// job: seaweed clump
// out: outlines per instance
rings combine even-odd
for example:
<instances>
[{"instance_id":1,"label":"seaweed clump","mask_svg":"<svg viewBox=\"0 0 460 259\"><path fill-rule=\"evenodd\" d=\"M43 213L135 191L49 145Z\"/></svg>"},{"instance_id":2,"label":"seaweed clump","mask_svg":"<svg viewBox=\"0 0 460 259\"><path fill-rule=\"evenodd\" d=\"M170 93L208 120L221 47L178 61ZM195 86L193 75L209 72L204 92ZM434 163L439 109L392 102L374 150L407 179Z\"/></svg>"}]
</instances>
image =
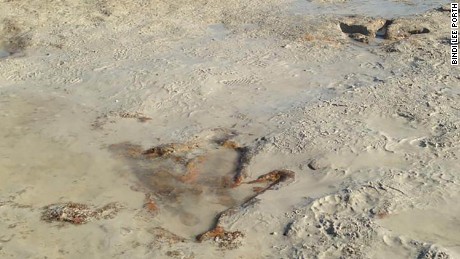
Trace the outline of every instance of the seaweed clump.
<instances>
[{"instance_id":1,"label":"seaweed clump","mask_svg":"<svg viewBox=\"0 0 460 259\"><path fill-rule=\"evenodd\" d=\"M230 249L234 249L239 247L242 243L242 239L244 238L244 234L242 232L238 231L226 231L223 227L219 226L218 226L212 230L205 233L197 237L197 241L201 242L207 240L213 240L217 243L220 248Z\"/></svg>"},{"instance_id":2,"label":"seaweed clump","mask_svg":"<svg viewBox=\"0 0 460 259\"><path fill-rule=\"evenodd\" d=\"M65 222L77 225L84 224L93 220L105 219L109 219L114 217L121 208L121 206L117 203L110 203L100 208L95 208L92 206L84 204L71 202L63 203L52 204L44 207L41 219L48 222Z\"/></svg>"}]
</instances>

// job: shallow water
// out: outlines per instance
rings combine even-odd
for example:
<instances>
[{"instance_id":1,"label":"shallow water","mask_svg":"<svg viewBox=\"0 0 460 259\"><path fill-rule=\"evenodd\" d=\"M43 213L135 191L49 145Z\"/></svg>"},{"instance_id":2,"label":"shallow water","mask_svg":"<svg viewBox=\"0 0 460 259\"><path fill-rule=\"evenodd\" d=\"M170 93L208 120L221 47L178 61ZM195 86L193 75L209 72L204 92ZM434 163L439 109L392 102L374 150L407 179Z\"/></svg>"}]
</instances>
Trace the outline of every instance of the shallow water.
<instances>
[{"instance_id":1,"label":"shallow water","mask_svg":"<svg viewBox=\"0 0 460 259\"><path fill-rule=\"evenodd\" d=\"M241 203L253 194L252 186L244 185L237 188L230 188L239 154L233 149L211 147L209 150L186 153L185 156L203 155L204 159L196 163L189 177L184 178L184 174L187 170L184 165L167 158L148 160L120 159L106 148L97 131L90 128L88 123L80 121L80 124L87 124L81 128L72 125L72 121L78 121L87 115L81 107L57 97L29 95L21 96L4 94L0 99L0 205L4 203L31 208L35 211L29 214L26 221L40 225L38 232L46 231L47 228L53 228L53 224L40 221L41 207L51 204L62 202L74 202L92 205L99 207L111 202L121 203L126 209L137 211L151 226L159 226L181 237L192 239L213 227L217 215L224 210ZM145 195L152 195L152 199L159 208L159 212L152 215L142 206L145 202ZM13 223L14 213L0 219ZM14 230L6 231L8 224L0 224L0 229L14 234ZM110 224L118 225L121 219L116 218ZM31 241L36 236L29 236L24 239ZM0 211L8 211L7 207L0 207ZM68 237L78 238L78 233Z\"/></svg>"},{"instance_id":2,"label":"shallow water","mask_svg":"<svg viewBox=\"0 0 460 259\"><path fill-rule=\"evenodd\" d=\"M164 228L183 237L193 239L198 235L214 227L216 216L221 212L229 208L240 204L253 195L252 186L243 185L236 188L232 188L235 173L239 156L235 150L221 147L213 147L208 150L197 149L183 152L179 151L172 156L149 158L142 155L133 157L125 156L126 162L130 164L130 170L138 179L137 189L147 194L147 203L151 205L148 210L153 214L152 218ZM136 145L123 143L110 147L117 154L128 154Z\"/></svg>"},{"instance_id":3,"label":"shallow water","mask_svg":"<svg viewBox=\"0 0 460 259\"><path fill-rule=\"evenodd\" d=\"M9 52L5 50L0 47L0 58L4 58L10 56L10 53Z\"/></svg>"},{"instance_id":4,"label":"shallow water","mask_svg":"<svg viewBox=\"0 0 460 259\"><path fill-rule=\"evenodd\" d=\"M104 181L113 181L118 176L115 169L121 165L110 157L110 153L101 149L99 145L92 143L94 136L89 136L90 132L86 131L73 124L80 122L83 112L56 97L31 95L19 96L6 94L0 97L0 190L0 199L10 199L27 206L40 206L59 201L81 201L98 200L97 197L109 189ZM20 196L15 194L18 190L23 190Z\"/></svg>"},{"instance_id":5,"label":"shallow water","mask_svg":"<svg viewBox=\"0 0 460 259\"><path fill-rule=\"evenodd\" d=\"M10 95L3 91L0 96L0 247L0 258L35 258L47 256L53 258L77 258L79 253L96 254L98 250L107 250L102 244L108 235L93 223L76 227L72 226L62 227L41 221L42 207L50 204L71 201L99 206L114 201L134 208L142 205L143 196L129 189L129 181L135 178L123 173L123 165L114 160L108 151L101 149L100 145L92 143L95 139L88 135L89 131L78 125L87 123L83 118L88 114L83 108L60 97L31 92L26 95ZM119 230L120 220L127 220L120 216L110 223L99 220L99 224L107 224L106 229L111 229L115 232ZM100 244L95 244L94 240L99 240Z\"/></svg>"},{"instance_id":6,"label":"shallow water","mask_svg":"<svg viewBox=\"0 0 460 259\"><path fill-rule=\"evenodd\" d=\"M450 3L452 1L440 0L429 1L421 0L398 1L394 0L351 0L342 2L322 3L320 1L304 0L295 0L292 7L292 12L298 15L336 14L343 15L363 15L368 16L388 18L388 19L422 13L428 10L439 7L439 6Z\"/></svg>"}]
</instances>

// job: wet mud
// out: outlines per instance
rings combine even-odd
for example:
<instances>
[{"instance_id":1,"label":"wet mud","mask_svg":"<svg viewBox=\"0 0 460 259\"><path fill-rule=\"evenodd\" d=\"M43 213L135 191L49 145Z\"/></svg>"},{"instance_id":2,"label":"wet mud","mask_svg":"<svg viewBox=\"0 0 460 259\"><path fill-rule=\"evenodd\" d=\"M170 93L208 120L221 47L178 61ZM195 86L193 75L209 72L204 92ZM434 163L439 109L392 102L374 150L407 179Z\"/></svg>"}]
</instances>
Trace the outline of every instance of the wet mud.
<instances>
[{"instance_id":1,"label":"wet mud","mask_svg":"<svg viewBox=\"0 0 460 259\"><path fill-rule=\"evenodd\" d=\"M288 170L274 170L253 180L248 179L248 168L254 156L260 151L262 143L258 142L250 146L242 146L232 140L230 136L215 139L194 141L186 143L172 143L164 144L145 149L138 145L126 142L112 145L108 148L117 156L125 159L133 172L139 180L139 185L135 187L146 194L144 206L145 210L154 216L159 216L163 213L178 216L180 224L193 229L190 233L195 236L197 241L214 240L220 247L235 248L244 234L238 231L226 231L222 223L223 218L237 213L255 201L256 197L267 190L276 188L282 183L294 179L295 173Z\"/></svg>"}]
</instances>

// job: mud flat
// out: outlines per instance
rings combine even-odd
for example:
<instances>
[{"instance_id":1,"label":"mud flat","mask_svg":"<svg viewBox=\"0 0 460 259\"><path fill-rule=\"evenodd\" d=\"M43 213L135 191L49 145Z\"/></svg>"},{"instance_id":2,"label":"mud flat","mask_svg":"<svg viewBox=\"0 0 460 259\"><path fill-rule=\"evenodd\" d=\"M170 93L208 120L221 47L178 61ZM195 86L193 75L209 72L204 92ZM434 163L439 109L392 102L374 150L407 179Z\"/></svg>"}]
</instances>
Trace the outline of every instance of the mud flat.
<instances>
[{"instance_id":1,"label":"mud flat","mask_svg":"<svg viewBox=\"0 0 460 259\"><path fill-rule=\"evenodd\" d=\"M449 11L442 1L255 1L83 1L69 0L52 3L0 1L0 258L215 258L460 258L459 222L457 205L460 201L460 69L449 65Z\"/></svg>"}]
</instances>

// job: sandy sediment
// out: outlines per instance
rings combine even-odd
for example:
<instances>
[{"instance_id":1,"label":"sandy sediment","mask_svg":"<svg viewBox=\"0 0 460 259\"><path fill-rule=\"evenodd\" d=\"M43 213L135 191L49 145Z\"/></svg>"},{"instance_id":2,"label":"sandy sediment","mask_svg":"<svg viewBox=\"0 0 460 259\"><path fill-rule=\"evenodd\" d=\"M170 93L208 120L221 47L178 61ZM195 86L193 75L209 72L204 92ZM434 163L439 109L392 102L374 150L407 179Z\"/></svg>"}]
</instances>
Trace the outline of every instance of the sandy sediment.
<instances>
[{"instance_id":1,"label":"sandy sediment","mask_svg":"<svg viewBox=\"0 0 460 259\"><path fill-rule=\"evenodd\" d=\"M334 12L295 14L290 1L94 1L84 2L71 0L49 3L16 0L0 2L0 258L47 258L111 257L156 258L455 258L460 257L459 221L458 217L460 136L460 71L449 64L449 13L438 5L425 8L426 12L401 17L358 14L353 16ZM346 9L357 1L314 1L307 4ZM422 4L415 0L414 9Z\"/></svg>"}]
</instances>

